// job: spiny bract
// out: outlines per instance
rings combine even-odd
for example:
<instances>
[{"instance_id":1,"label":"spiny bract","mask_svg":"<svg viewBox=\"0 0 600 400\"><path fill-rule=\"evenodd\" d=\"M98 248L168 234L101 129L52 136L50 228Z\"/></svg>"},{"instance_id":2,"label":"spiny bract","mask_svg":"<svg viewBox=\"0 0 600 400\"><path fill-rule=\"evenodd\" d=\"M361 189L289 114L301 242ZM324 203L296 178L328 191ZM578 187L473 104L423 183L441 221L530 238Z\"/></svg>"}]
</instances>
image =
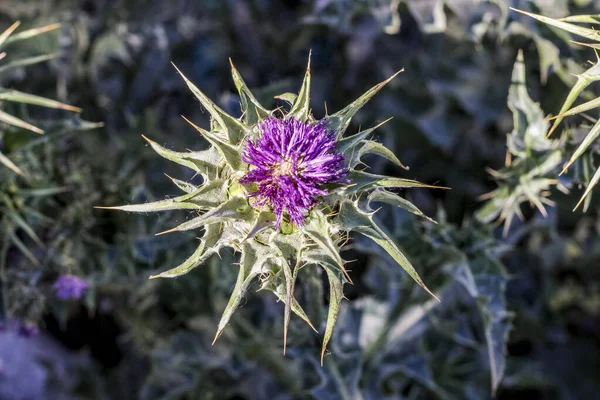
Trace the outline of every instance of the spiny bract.
<instances>
[{"instance_id":1,"label":"spiny bract","mask_svg":"<svg viewBox=\"0 0 600 400\"><path fill-rule=\"evenodd\" d=\"M348 232L357 232L374 240L422 287L430 293L414 268L396 245L373 220L372 202L388 203L422 216L422 212L408 201L383 188L432 187L416 181L368 173L356 168L365 154L376 154L402 166L396 156L383 145L368 138L379 125L347 137L344 134L352 118L359 109L397 74L380 83L342 110L319 121L312 116L309 107L311 77L309 64L299 95L286 94L278 97L291 102L291 109L284 116L280 110L266 110L254 97L233 65L232 74L241 99L243 114L240 119L230 116L209 99L191 82L181 74L190 89L211 115L211 131L192 124L212 146L204 151L177 152L169 150L146 138L159 155L192 169L204 179L200 187L177 179L171 179L185 194L178 197L150 203L109 208L135 212L161 211L179 209L194 210L198 213L196 217L166 232L183 231L203 228L204 232L196 251L179 266L151 277L173 278L187 273L224 247L230 247L241 253L237 281L217 329L215 340L219 337L254 279L259 277L261 289L272 291L285 305L284 332L284 354L290 314L294 312L316 330L294 296L295 281L301 268L320 266L326 272L330 286L330 302L322 350L322 358L339 312L344 283L351 282L339 252Z\"/></svg>"}]
</instances>

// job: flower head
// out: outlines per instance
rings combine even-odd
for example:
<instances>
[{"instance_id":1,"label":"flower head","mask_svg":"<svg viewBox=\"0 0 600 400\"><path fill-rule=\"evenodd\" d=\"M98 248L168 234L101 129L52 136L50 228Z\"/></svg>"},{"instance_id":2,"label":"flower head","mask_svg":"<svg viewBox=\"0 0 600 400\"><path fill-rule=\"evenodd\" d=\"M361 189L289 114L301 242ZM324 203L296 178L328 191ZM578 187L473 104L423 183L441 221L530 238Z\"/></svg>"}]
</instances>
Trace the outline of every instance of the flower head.
<instances>
[{"instance_id":1,"label":"flower head","mask_svg":"<svg viewBox=\"0 0 600 400\"><path fill-rule=\"evenodd\" d=\"M299 121L293 118L281 119L271 117L259 123L261 135L256 141L247 143L241 160L254 167L239 181L243 183L257 182L258 188L251 196L255 198L255 205L270 205L277 216L277 227L280 223L285 210L288 213L292 222L300 227L305 218L305 214L315 203L318 196L326 195L327 191L322 188L324 184L338 181L346 175L347 171L344 164L344 157L335 149L335 135L329 132L323 123L312 124Z\"/></svg>"},{"instance_id":2,"label":"flower head","mask_svg":"<svg viewBox=\"0 0 600 400\"><path fill-rule=\"evenodd\" d=\"M78 277L74 275L67 274L65 275L61 275L57 280L54 285L55 292L57 297L62 300L74 299L75 300L80 299L84 295L87 290L89 286L87 282Z\"/></svg>"}]
</instances>

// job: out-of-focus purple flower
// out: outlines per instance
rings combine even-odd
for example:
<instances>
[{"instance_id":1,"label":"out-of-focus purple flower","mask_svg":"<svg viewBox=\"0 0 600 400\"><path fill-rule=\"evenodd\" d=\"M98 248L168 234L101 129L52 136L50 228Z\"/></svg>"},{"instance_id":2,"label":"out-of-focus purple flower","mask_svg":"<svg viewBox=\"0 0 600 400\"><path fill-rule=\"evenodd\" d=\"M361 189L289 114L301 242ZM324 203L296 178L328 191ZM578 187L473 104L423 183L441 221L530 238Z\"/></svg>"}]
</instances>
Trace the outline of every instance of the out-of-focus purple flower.
<instances>
[{"instance_id":1,"label":"out-of-focus purple flower","mask_svg":"<svg viewBox=\"0 0 600 400\"><path fill-rule=\"evenodd\" d=\"M57 280L54 285L55 292L57 297L62 300L75 299L75 300L79 299L84 295L87 290L89 286L87 282L78 277L74 275L67 274L65 275L61 275Z\"/></svg>"},{"instance_id":2,"label":"out-of-focus purple flower","mask_svg":"<svg viewBox=\"0 0 600 400\"><path fill-rule=\"evenodd\" d=\"M37 326L31 323L20 323L18 329L18 335L27 338L34 336L38 334L39 330Z\"/></svg>"},{"instance_id":3,"label":"out-of-focus purple flower","mask_svg":"<svg viewBox=\"0 0 600 400\"><path fill-rule=\"evenodd\" d=\"M277 216L277 226L279 227L284 211L289 214L291 221L299 227L305 219L305 214L315 203L318 196L328 194L321 185L338 181L347 174L343 156L335 149L335 136L329 132L323 123L312 124L299 121L293 118L282 119L270 118L259 123L259 128L262 134L256 141L247 143L241 159L253 167L239 182L244 183L257 182L258 189L251 195L255 200L255 205L270 205Z\"/></svg>"},{"instance_id":4,"label":"out-of-focus purple flower","mask_svg":"<svg viewBox=\"0 0 600 400\"><path fill-rule=\"evenodd\" d=\"M8 321L0 321L0 333L3 332L9 334L15 334L22 337L28 338L34 336L39 332L39 328L34 324L30 322L24 322L17 320L10 320Z\"/></svg>"}]
</instances>

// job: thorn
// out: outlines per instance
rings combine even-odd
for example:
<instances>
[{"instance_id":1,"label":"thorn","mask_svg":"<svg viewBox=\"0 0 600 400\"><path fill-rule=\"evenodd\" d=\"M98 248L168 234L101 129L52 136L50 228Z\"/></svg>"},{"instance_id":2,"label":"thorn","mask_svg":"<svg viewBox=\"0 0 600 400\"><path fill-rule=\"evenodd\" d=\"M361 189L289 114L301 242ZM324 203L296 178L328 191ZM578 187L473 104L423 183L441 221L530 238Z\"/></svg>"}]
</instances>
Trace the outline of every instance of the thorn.
<instances>
[{"instance_id":1,"label":"thorn","mask_svg":"<svg viewBox=\"0 0 600 400\"><path fill-rule=\"evenodd\" d=\"M153 144L154 142L150 139L144 135L142 133L141 137L142 135L142 139L143 137L148 143Z\"/></svg>"},{"instance_id":2,"label":"thorn","mask_svg":"<svg viewBox=\"0 0 600 400\"><path fill-rule=\"evenodd\" d=\"M214 345L215 344L217 340L220 336L222 332L222 328L219 328L217 331L215 336L211 344L212 345Z\"/></svg>"},{"instance_id":3,"label":"thorn","mask_svg":"<svg viewBox=\"0 0 600 400\"><path fill-rule=\"evenodd\" d=\"M155 236L159 236L165 234L177 231L178 229L178 227L176 227L162 232L156 233Z\"/></svg>"}]
</instances>

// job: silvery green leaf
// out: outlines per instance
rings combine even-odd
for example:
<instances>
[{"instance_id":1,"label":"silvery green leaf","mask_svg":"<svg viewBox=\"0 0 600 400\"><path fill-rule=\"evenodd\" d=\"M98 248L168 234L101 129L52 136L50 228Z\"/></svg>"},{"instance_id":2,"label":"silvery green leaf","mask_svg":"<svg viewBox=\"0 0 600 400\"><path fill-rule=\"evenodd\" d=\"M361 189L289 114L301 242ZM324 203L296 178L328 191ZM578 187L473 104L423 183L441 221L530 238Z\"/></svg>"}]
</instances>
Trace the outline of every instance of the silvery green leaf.
<instances>
[{"instance_id":1,"label":"silvery green leaf","mask_svg":"<svg viewBox=\"0 0 600 400\"><path fill-rule=\"evenodd\" d=\"M343 267L343 261L339 253L341 249L335 243L332 237L332 230L329 222L323 212L315 208L311 213L308 221L302 229L302 232L315 242L318 248L325 252L330 258L334 260L340 270L346 273ZM349 277L347 278L351 281Z\"/></svg>"},{"instance_id":2,"label":"silvery green leaf","mask_svg":"<svg viewBox=\"0 0 600 400\"><path fill-rule=\"evenodd\" d=\"M311 63L311 52L309 52L308 63L305 75L302 86L294 103L288 114L289 117L293 117L301 121L305 122L308 118L310 111L310 100L311 78L310 61Z\"/></svg>"},{"instance_id":3,"label":"silvery green leaf","mask_svg":"<svg viewBox=\"0 0 600 400\"><path fill-rule=\"evenodd\" d=\"M385 203L402 208L418 216L425 218L431 222L436 223L435 221L427 216L417 207L409 201L394 193L388 191L382 190L375 190L371 192L367 199L368 204L375 202L381 202Z\"/></svg>"},{"instance_id":4,"label":"silvery green leaf","mask_svg":"<svg viewBox=\"0 0 600 400\"><path fill-rule=\"evenodd\" d=\"M577 75L577 82L573 86L569 92L566 99L558 113L558 117L554 121L552 127L548 133L548 137L553 133L566 115L571 115L573 110L569 110L579 95L593 82L600 80L600 61L597 60L595 64L581 75Z\"/></svg>"},{"instance_id":5,"label":"silvery green leaf","mask_svg":"<svg viewBox=\"0 0 600 400\"><path fill-rule=\"evenodd\" d=\"M518 155L524 158L530 151L540 151L549 150L553 144L546 136L549 127L549 123L544 114L539 104L533 101L529 96L526 84L525 67L523 55L522 51L519 51L514 67L512 75L512 81L509 90L508 101L508 105L513 114L514 127L511 133L508 137L508 143L509 151L514 155Z\"/></svg>"},{"instance_id":6,"label":"silvery green leaf","mask_svg":"<svg viewBox=\"0 0 600 400\"><path fill-rule=\"evenodd\" d=\"M6 36L4 44L7 44L19 41L28 39L36 36L50 31L55 30L61 27L61 23L55 23L36 28L29 29L25 31L20 32L17 34ZM5 32L11 32L19 26L20 22L18 21ZM0 41L0 47L2 44Z\"/></svg>"},{"instance_id":7,"label":"silvery green leaf","mask_svg":"<svg viewBox=\"0 0 600 400\"><path fill-rule=\"evenodd\" d=\"M298 96L297 94L288 92L274 97L277 99L279 99L287 102L291 105L293 106Z\"/></svg>"},{"instance_id":8,"label":"silvery green leaf","mask_svg":"<svg viewBox=\"0 0 600 400\"><path fill-rule=\"evenodd\" d=\"M343 296L343 279L342 275L329 269L325 269L328 279L330 287L329 294L329 306L326 327L323 342L321 356L321 366L323 363L326 348L331 338L336 321L340 311L341 303Z\"/></svg>"},{"instance_id":9,"label":"silvery green leaf","mask_svg":"<svg viewBox=\"0 0 600 400\"><path fill-rule=\"evenodd\" d=\"M591 40L600 41L600 32L596 30L587 28L580 27L580 26L559 20L543 16L512 8L511 9L513 10L529 16L535 19L547 24L566 31L586 38Z\"/></svg>"},{"instance_id":10,"label":"silvery green leaf","mask_svg":"<svg viewBox=\"0 0 600 400\"><path fill-rule=\"evenodd\" d=\"M183 181L175 178L173 178L167 175L167 176L178 188L187 193L191 193L196 191L200 188L199 187L188 182Z\"/></svg>"},{"instance_id":11,"label":"silvery green leaf","mask_svg":"<svg viewBox=\"0 0 600 400\"><path fill-rule=\"evenodd\" d=\"M292 311L309 325L311 329L318 333L317 329L313 325L303 309L296 299L292 296L291 311ZM281 302L282 301L285 305L287 300L286 286L282 284L275 288L271 288L267 286L265 289L271 290L278 298Z\"/></svg>"},{"instance_id":12,"label":"silvery green leaf","mask_svg":"<svg viewBox=\"0 0 600 400\"><path fill-rule=\"evenodd\" d=\"M600 119L594 125L588 133L584 139L575 151L567 163L564 165L562 173L564 173L569 167L569 166L579 158L597 138L600 134Z\"/></svg>"},{"instance_id":13,"label":"silvery green leaf","mask_svg":"<svg viewBox=\"0 0 600 400\"><path fill-rule=\"evenodd\" d=\"M29 104L41 106L49 108L61 109L66 110L77 112L83 111L80 108L68 105L64 103L55 100L49 99L39 96L21 92L14 90L10 90L6 91L0 91L0 100Z\"/></svg>"},{"instance_id":14,"label":"silvery green leaf","mask_svg":"<svg viewBox=\"0 0 600 400\"><path fill-rule=\"evenodd\" d=\"M578 15L568 16L564 18L560 18L559 21L566 22L584 23L595 24L600 24L600 14L596 14L594 15Z\"/></svg>"},{"instance_id":15,"label":"silvery green leaf","mask_svg":"<svg viewBox=\"0 0 600 400\"><path fill-rule=\"evenodd\" d=\"M213 178L218 175L219 167L222 161L222 157L216 149L212 147L204 151L186 152L178 152L167 149L161 146L157 143L144 136L144 138L159 155L169 160L192 169L201 175L206 179L209 176Z\"/></svg>"},{"instance_id":16,"label":"silvery green leaf","mask_svg":"<svg viewBox=\"0 0 600 400\"><path fill-rule=\"evenodd\" d=\"M2 163L2 164L16 173L24 177L24 173L7 157L1 152L0 153L0 163Z\"/></svg>"},{"instance_id":17,"label":"silvery green leaf","mask_svg":"<svg viewBox=\"0 0 600 400\"><path fill-rule=\"evenodd\" d=\"M251 240L242 244L238 275L234 288L227 305L221 317L213 343L216 341L228 323L236 309L238 308L244 296L255 277L261 273L266 262L273 256L267 247Z\"/></svg>"},{"instance_id":18,"label":"silvery green leaf","mask_svg":"<svg viewBox=\"0 0 600 400\"><path fill-rule=\"evenodd\" d=\"M44 132L43 130L9 114L1 110L0 111L0 122L3 122L7 124L15 126L32 131L39 134L43 134Z\"/></svg>"},{"instance_id":19,"label":"silvery green leaf","mask_svg":"<svg viewBox=\"0 0 600 400\"><path fill-rule=\"evenodd\" d=\"M245 121L247 125L255 125L259 120L268 118L271 114L271 112L264 108L257 100L251 92L230 59L231 69L232 76L240 97Z\"/></svg>"},{"instance_id":20,"label":"silvery green leaf","mask_svg":"<svg viewBox=\"0 0 600 400\"><path fill-rule=\"evenodd\" d=\"M23 58L12 61L4 64L0 66L0 75L12 69L17 68L33 65L43 62L51 60L55 58L59 55L57 52L56 54L52 54L36 56Z\"/></svg>"},{"instance_id":21,"label":"silvery green leaf","mask_svg":"<svg viewBox=\"0 0 600 400\"><path fill-rule=\"evenodd\" d=\"M400 70L384 81L374 86L352 103L343 109L329 116L326 116L323 120L329 129L335 132L336 137L338 140L342 137L354 115L380 90L403 70Z\"/></svg>"},{"instance_id":22,"label":"silvery green leaf","mask_svg":"<svg viewBox=\"0 0 600 400\"><path fill-rule=\"evenodd\" d=\"M579 201L575 207L574 210L576 210L591 192L592 190L596 185L600 179L600 168L598 168L589 183L584 193Z\"/></svg>"},{"instance_id":23,"label":"silvery green leaf","mask_svg":"<svg viewBox=\"0 0 600 400\"><path fill-rule=\"evenodd\" d=\"M223 141L213 133L205 130L191 122L188 118L183 117L186 121L202 134L205 139L219 151L227 163L233 170L238 171L246 168L247 166L241 159L241 152L238 146L231 145Z\"/></svg>"},{"instance_id":24,"label":"silvery green leaf","mask_svg":"<svg viewBox=\"0 0 600 400\"><path fill-rule=\"evenodd\" d=\"M385 158L400 167L407 170L408 168L402 164L400 160L396 157L394 153L382 144L378 142L368 140L364 142L364 143L353 156L352 159L357 161L350 162L350 167L355 167L358 163L361 157L366 154L374 154Z\"/></svg>"},{"instance_id":25,"label":"silvery green leaf","mask_svg":"<svg viewBox=\"0 0 600 400\"><path fill-rule=\"evenodd\" d=\"M377 125L368 129L363 130L351 136L346 137L339 139L336 143L336 147L339 152L346 156L353 153L356 149L360 143L361 143L375 130L387 122L391 120L391 117Z\"/></svg>"},{"instance_id":26,"label":"silvery green leaf","mask_svg":"<svg viewBox=\"0 0 600 400\"><path fill-rule=\"evenodd\" d=\"M239 144L244 137L246 137L249 132L249 128L247 127L237 119L228 114L219 107L211 100L190 81L183 74L177 67L175 67L186 83L194 95L208 111L226 135L230 144L235 145Z\"/></svg>"},{"instance_id":27,"label":"silvery green leaf","mask_svg":"<svg viewBox=\"0 0 600 400\"><path fill-rule=\"evenodd\" d=\"M17 29L20 24L20 21L16 21L8 28L0 34L0 48L4 44L12 33Z\"/></svg>"},{"instance_id":28,"label":"silvery green leaf","mask_svg":"<svg viewBox=\"0 0 600 400\"><path fill-rule=\"evenodd\" d=\"M372 214L363 211L359 209L357 204L348 200L344 200L341 205L339 213L336 219L336 224L340 229L357 232L368 237L384 249L421 287L435 298L439 300L426 286L415 269L410 262L397 246L372 219Z\"/></svg>"},{"instance_id":29,"label":"silvery green leaf","mask_svg":"<svg viewBox=\"0 0 600 400\"><path fill-rule=\"evenodd\" d=\"M158 274L150 276L150 279L159 278L173 278L185 274L205 262L209 257L217 252L220 248L219 240L221 237L221 229L216 225L210 225L205 228L205 233L201 240L199 245L194 253L180 265L176 267Z\"/></svg>"},{"instance_id":30,"label":"silvery green leaf","mask_svg":"<svg viewBox=\"0 0 600 400\"><path fill-rule=\"evenodd\" d=\"M185 231L199 228L204 226L226 222L234 220L251 221L253 217L254 211L249 207L247 199L239 197L234 197L216 207L211 209L205 213L191 220L181 224L174 228L160 233L158 234L164 234L179 231Z\"/></svg>"},{"instance_id":31,"label":"silvery green leaf","mask_svg":"<svg viewBox=\"0 0 600 400\"><path fill-rule=\"evenodd\" d=\"M275 228L276 216L273 212L269 211L260 211L257 215L255 220L250 230L247 234L243 240L244 241L254 237L259 233L269 228Z\"/></svg>"},{"instance_id":32,"label":"silvery green leaf","mask_svg":"<svg viewBox=\"0 0 600 400\"><path fill-rule=\"evenodd\" d=\"M416 187L445 189L446 188L421 183L414 180L400 178L373 174L361 171L351 170L347 176L347 178L351 183L347 186L342 188L343 192L349 194L356 194L368 190L378 188L394 188L392 187L401 188Z\"/></svg>"},{"instance_id":33,"label":"silvery green leaf","mask_svg":"<svg viewBox=\"0 0 600 400\"><path fill-rule=\"evenodd\" d=\"M203 209L199 205L189 201L193 196L196 193L194 192L188 194L169 199L162 200L143 204L139 204L108 207L94 207L96 208L118 210L130 212L152 212L173 210L180 209Z\"/></svg>"}]
</instances>

